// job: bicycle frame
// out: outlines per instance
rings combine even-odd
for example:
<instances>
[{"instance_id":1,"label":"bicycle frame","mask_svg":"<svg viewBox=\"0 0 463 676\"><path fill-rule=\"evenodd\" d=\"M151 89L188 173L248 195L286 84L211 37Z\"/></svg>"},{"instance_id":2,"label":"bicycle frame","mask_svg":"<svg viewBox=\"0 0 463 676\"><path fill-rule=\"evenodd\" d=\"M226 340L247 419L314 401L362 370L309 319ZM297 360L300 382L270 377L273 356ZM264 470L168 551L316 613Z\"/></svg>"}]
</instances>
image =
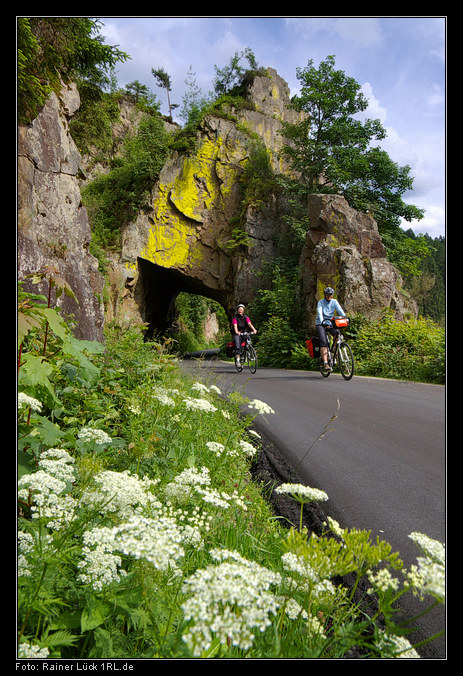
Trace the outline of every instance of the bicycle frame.
<instances>
[{"instance_id":1,"label":"bicycle frame","mask_svg":"<svg viewBox=\"0 0 463 676\"><path fill-rule=\"evenodd\" d=\"M344 339L343 333L339 332L339 334L334 335L332 343L328 347L328 360L331 367L339 366L342 377L346 380L350 380L354 373L354 359L351 348ZM320 371L326 379L331 371L323 369L322 361L320 358Z\"/></svg>"},{"instance_id":2,"label":"bicycle frame","mask_svg":"<svg viewBox=\"0 0 463 676\"><path fill-rule=\"evenodd\" d=\"M246 362L251 373L255 373L257 369L257 356L254 348L251 341L251 336L248 332L244 332L240 334L241 342L244 338L244 346L242 346L242 354L240 360L240 364L238 365L235 359L235 366L238 371L241 372Z\"/></svg>"}]
</instances>

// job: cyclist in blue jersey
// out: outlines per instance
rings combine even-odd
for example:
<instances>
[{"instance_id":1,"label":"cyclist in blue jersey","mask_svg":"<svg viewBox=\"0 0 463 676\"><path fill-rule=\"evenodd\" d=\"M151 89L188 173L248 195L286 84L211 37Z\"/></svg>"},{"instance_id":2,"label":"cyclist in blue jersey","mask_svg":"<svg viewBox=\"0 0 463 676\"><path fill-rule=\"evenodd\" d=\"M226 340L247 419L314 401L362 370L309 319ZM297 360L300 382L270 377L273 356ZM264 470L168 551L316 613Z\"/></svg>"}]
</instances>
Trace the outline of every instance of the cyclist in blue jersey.
<instances>
[{"instance_id":1,"label":"cyclist in blue jersey","mask_svg":"<svg viewBox=\"0 0 463 676\"><path fill-rule=\"evenodd\" d=\"M343 317L346 316L338 301L333 298L334 290L330 287L324 288L324 298L317 302L316 332L317 336L320 340L320 354L323 361L324 370L331 370L328 361L328 354L329 340L326 334L328 332L334 336L339 335L339 331L331 320L336 313Z\"/></svg>"}]
</instances>

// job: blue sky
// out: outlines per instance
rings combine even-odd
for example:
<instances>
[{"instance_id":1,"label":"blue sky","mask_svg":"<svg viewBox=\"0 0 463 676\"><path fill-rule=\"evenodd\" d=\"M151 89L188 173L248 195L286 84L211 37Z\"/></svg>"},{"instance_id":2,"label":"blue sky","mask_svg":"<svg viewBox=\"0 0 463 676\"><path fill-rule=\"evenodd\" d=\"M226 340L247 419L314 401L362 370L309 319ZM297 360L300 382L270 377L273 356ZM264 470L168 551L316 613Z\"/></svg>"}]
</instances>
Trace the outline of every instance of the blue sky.
<instances>
[{"instance_id":1,"label":"blue sky","mask_svg":"<svg viewBox=\"0 0 463 676\"><path fill-rule=\"evenodd\" d=\"M297 93L300 85L296 75L296 67L304 68L311 58L316 66L329 55L335 56L336 67L359 82L369 102L368 117L379 118L388 133L382 144L394 162L411 167L414 184L414 192L404 195L404 200L426 210L424 220L410 224L416 233L426 232L434 237L446 234L445 208L446 202L446 17L102 17L103 26L101 32L107 44L116 45L131 56L131 60L117 66L117 76L120 87L136 79L156 94L163 112L167 112L165 92L157 87L150 68L164 68L172 78L171 102L181 105L186 86L185 81L190 67L204 95L213 90L214 66L225 67L235 52L250 47L260 66L275 68L288 84L292 94Z\"/></svg>"}]
</instances>

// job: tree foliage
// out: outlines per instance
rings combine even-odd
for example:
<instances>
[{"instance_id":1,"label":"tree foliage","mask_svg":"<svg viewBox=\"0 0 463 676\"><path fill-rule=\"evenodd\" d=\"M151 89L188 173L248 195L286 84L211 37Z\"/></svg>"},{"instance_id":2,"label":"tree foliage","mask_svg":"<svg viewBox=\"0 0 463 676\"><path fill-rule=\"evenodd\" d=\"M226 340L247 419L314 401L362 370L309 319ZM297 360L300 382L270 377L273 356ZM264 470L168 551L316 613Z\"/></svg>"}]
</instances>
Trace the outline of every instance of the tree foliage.
<instances>
[{"instance_id":1,"label":"tree foliage","mask_svg":"<svg viewBox=\"0 0 463 676\"><path fill-rule=\"evenodd\" d=\"M18 66L18 120L25 124L31 121L40 111L52 91L59 92L63 82L67 83L77 78L88 77L98 78L103 73L114 66L117 62L126 60L129 56L113 46L105 45L102 37L98 34L101 23L99 20L86 17L20 17L17 24Z\"/></svg>"},{"instance_id":2,"label":"tree foliage","mask_svg":"<svg viewBox=\"0 0 463 676\"><path fill-rule=\"evenodd\" d=\"M297 68L297 76L302 85L300 95L294 97L293 102L295 108L308 114L305 120L297 124L284 124L284 133L290 143L284 149L309 193L320 192L343 194L353 208L372 213L377 222L381 233L388 233L394 239L402 241L403 237L400 229L401 219L409 221L422 219L424 211L404 202L401 198L406 191L412 190L413 184L409 166L399 167L380 146L372 146L372 142L384 140L386 132L379 120L358 119L368 106L368 102L361 91L361 86L353 79L340 70L335 70L335 58L329 55L316 69L311 59L305 69Z\"/></svg>"}]
</instances>

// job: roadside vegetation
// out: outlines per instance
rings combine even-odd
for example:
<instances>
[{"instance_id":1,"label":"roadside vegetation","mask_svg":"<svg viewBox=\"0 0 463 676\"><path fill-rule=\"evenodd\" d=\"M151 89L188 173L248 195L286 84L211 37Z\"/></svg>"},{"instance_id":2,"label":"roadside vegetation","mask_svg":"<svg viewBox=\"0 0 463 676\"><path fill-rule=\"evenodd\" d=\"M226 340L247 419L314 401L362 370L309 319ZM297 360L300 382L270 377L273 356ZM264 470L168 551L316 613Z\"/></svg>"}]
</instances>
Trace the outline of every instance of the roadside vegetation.
<instances>
[{"instance_id":1,"label":"roadside vegetation","mask_svg":"<svg viewBox=\"0 0 463 676\"><path fill-rule=\"evenodd\" d=\"M387 542L372 542L368 532L344 529L328 518L323 533L310 533L300 523L282 523L264 497L273 488L302 505L309 502L323 503L328 497L324 492L296 484L265 486L253 482L251 469L261 444L252 426L255 417L277 415L264 401L250 401L237 391L226 397L213 382L203 382L181 370L167 343L144 342L141 327L108 326L105 345L74 339L69 326L45 298L19 290L18 430L19 434L18 657L23 658L263 658L418 657L406 627L395 625L394 606L403 594L416 594L432 605L444 602L444 547L424 534L410 533L417 546L417 564L406 570ZM72 292L58 279L49 279L58 292ZM368 581L366 592L357 599L361 579ZM354 583L343 584L348 574Z\"/></svg>"}]
</instances>

